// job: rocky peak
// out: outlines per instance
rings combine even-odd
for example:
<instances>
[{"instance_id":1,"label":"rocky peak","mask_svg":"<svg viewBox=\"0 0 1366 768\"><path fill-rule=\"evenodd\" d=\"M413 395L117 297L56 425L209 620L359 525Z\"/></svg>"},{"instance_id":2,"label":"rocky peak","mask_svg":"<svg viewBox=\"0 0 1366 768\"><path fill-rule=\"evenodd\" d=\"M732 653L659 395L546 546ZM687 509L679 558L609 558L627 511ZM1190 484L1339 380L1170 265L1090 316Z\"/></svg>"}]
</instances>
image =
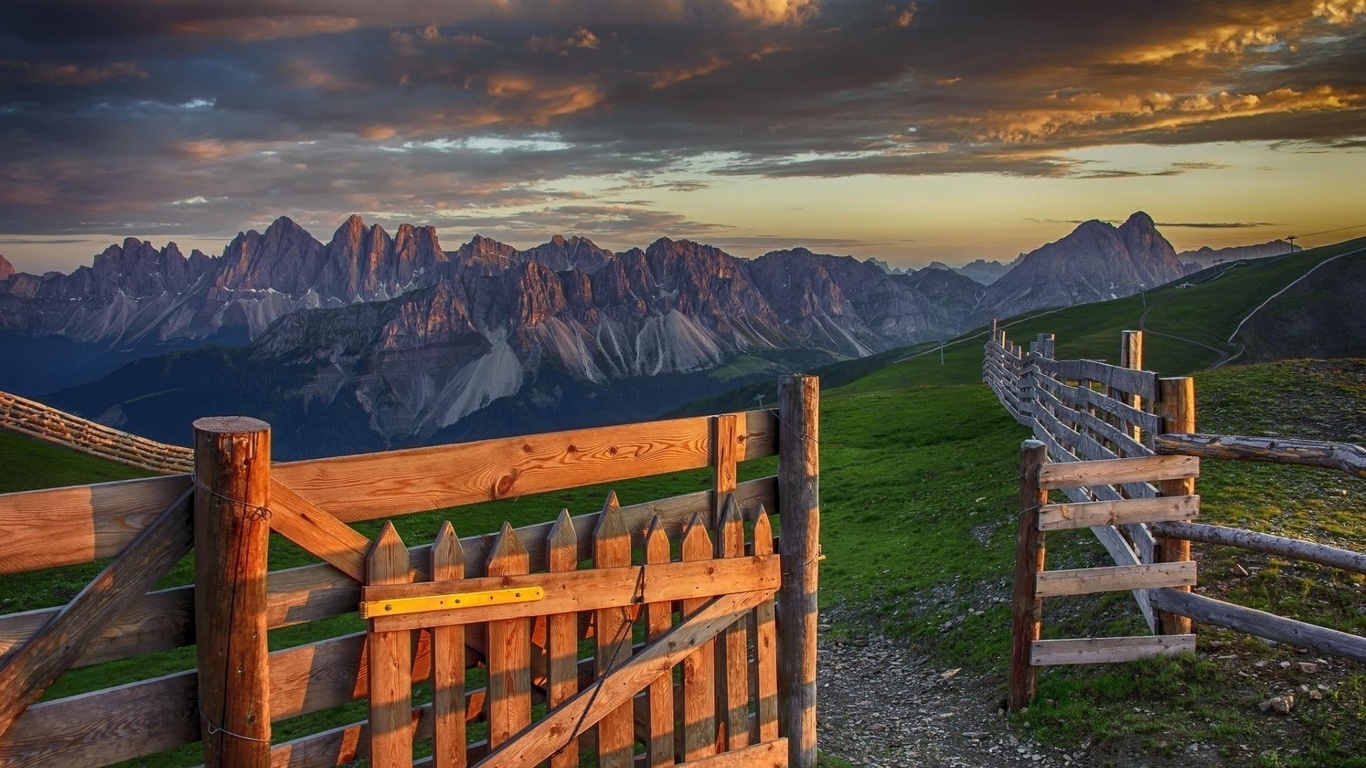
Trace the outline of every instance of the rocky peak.
<instances>
[{"instance_id":1,"label":"rocky peak","mask_svg":"<svg viewBox=\"0 0 1366 768\"><path fill-rule=\"evenodd\" d=\"M493 275L502 274L517 257L518 253L514 247L476 234L470 241L448 255L449 259L460 271L469 271L476 274Z\"/></svg>"},{"instance_id":2,"label":"rocky peak","mask_svg":"<svg viewBox=\"0 0 1366 768\"><path fill-rule=\"evenodd\" d=\"M557 234L546 243L521 252L519 258L543 263L555 271L576 270L590 274L596 272L614 258L614 254L609 250L600 248L589 239L577 236L566 238Z\"/></svg>"},{"instance_id":3,"label":"rocky peak","mask_svg":"<svg viewBox=\"0 0 1366 768\"><path fill-rule=\"evenodd\" d=\"M0 281L6 280L15 273L13 265L2 255L0 255Z\"/></svg>"}]
</instances>

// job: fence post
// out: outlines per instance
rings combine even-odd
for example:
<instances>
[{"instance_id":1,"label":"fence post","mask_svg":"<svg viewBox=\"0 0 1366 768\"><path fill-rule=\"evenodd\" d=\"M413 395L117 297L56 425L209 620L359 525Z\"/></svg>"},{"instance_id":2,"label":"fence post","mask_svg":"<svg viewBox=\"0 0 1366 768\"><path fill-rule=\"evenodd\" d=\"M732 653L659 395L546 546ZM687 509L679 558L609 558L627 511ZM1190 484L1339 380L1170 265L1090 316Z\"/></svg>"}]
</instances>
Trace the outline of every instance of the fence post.
<instances>
[{"instance_id":1,"label":"fence post","mask_svg":"<svg viewBox=\"0 0 1366 768\"><path fill-rule=\"evenodd\" d=\"M1163 378L1159 380L1159 402L1163 433L1194 433L1196 429L1196 407L1194 379L1189 377ZM1191 560L1191 546L1189 540L1161 537L1155 537L1153 561L1159 563ZM1187 634L1191 632L1192 623L1190 618L1160 611L1158 615L1159 634ZM1161 481L1159 493L1163 496L1194 495L1196 482L1194 478ZM1190 591L1190 587L1179 587L1181 591Z\"/></svg>"},{"instance_id":2,"label":"fence post","mask_svg":"<svg viewBox=\"0 0 1366 768\"><path fill-rule=\"evenodd\" d=\"M817 601L819 545L819 380L816 376L796 375L784 379L780 393L778 496L781 526L782 583L778 595L781 624L778 652L780 668L779 712L783 730L789 740L789 763L792 768L815 768L817 761L817 682L816 678L818 605Z\"/></svg>"},{"instance_id":3,"label":"fence post","mask_svg":"<svg viewBox=\"0 0 1366 768\"><path fill-rule=\"evenodd\" d=\"M1120 354L1120 366L1132 370L1143 370L1143 330L1123 330ZM1142 398L1136 394L1120 400L1139 410L1142 410ZM1137 425L1132 425L1131 430L1131 436L1137 441L1142 441L1141 430Z\"/></svg>"},{"instance_id":4,"label":"fence post","mask_svg":"<svg viewBox=\"0 0 1366 768\"><path fill-rule=\"evenodd\" d=\"M1037 694L1037 668L1031 665L1032 643L1041 637L1042 600L1037 597L1037 574L1044 569L1045 553L1045 537L1038 527L1039 507L1047 503L1048 492L1039 488L1039 470L1048 461L1046 444L1033 439L1022 442L1019 468L1020 504L1017 538L1017 559L1014 580L1011 663L1009 676L1008 705L1012 712L1028 706Z\"/></svg>"},{"instance_id":5,"label":"fence post","mask_svg":"<svg viewBox=\"0 0 1366 768\"><path fill-rule=\"evenodd\" d=\"M269 522L270 427L266 422L246 417L211 417L194 421L194 481L195 616L198 674L198 700L204 761L207 767L268 767L271 735L266 614L266 583Z\"/></svg>"}]
</instances>

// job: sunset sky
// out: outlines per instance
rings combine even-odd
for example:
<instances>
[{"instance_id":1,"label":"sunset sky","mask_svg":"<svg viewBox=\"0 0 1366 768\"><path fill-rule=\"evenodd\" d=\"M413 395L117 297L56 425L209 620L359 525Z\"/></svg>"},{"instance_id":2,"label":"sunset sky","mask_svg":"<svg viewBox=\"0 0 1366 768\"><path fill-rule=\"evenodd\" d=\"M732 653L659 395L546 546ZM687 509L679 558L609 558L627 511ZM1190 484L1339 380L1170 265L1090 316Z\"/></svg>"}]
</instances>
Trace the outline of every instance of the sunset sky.
<instances>
[{"instance_id":1,"label":"sunset sky","mask_svg":"<svg viewBox=\"0 0 1366 768\"><path fill-rule=\"evenodd\" d=\"M1062 236L1085 219L1119 220L1145 209L1178 249L1258 242L1296 233L1310 246L1366 234L1366 0L1259 0L1019 2L1015 0L392 0L237 0L7 0L0 7L0 249L21 271L69 270L128 235L218 254L231 236L287 214L325 241L350 212L392 229L399 222L436 225L448 250L478 233L522 247L577 233L614 250L646 245L660 236L703 240L745 257L792 245L906 265L1013 257Z\"/></svg>"}]
</instances>

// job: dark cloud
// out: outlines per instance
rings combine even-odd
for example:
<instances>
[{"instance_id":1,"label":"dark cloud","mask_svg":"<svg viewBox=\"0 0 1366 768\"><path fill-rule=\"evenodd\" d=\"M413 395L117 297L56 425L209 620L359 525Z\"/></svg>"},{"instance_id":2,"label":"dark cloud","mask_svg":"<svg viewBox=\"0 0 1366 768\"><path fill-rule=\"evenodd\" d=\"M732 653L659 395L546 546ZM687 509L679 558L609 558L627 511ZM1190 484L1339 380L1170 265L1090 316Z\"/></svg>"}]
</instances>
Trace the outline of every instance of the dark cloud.
<instances>
[{"instance_id":1,"label":"dark cloud","mask_svg":"<svg viewBox=\"0 0 1366 768\"><path fill-rule=\"evenodd\" d=\"M1244 229L1274 226L1282 226L1274 222L1158 222L1157 226L1173 228L1218 229Z\"/></svg>"},{"instance_id":2,"label":"dark cloud","mask_svg":"<svg viewBox=\"0 0 1366 768\"><path fill-rule=\"evenodd\" d=\"M1078 161L1076 151L1119 144L1185 145L1212 142L1276 142L1299 151L1360 149L1366 141L1366 17L1352 0L1155 0L1146 4L1066 2L1040 6L1008 0L836 1L832 0L473 0L469 2L336 0L243 1L14 0L0 7L0 135L7 150L0 164L0 231L39 234L123 231L228 233L290 212L305 221L336 222L351 210L423 222L482 222L501 227L589 224L625 237L648 226L716 233L713 226L621 198L643 188L687 192L736 175L778 178L979 173L1048 178L1167 176L1220 167L1211 163L1179 163L1155 171Z\"/></svg>"}]
</instances>

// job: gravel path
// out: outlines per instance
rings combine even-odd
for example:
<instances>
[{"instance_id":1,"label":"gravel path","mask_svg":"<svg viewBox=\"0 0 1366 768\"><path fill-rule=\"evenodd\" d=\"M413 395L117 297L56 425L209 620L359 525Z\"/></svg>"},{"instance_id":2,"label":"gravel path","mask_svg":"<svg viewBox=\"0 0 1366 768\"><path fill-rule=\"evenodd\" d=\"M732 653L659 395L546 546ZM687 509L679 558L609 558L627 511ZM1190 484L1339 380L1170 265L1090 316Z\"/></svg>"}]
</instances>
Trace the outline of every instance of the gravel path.
<instances>
[{"instance_id":1,"label":"gravel path","mask_svg":"<svg viewBox=\"0 0 1366 768\"><path fill-rule=\"evenodd\" d=\"M822 639L819 646L818 665L819 738L821 751L841 758L860 768L901 768L905 766L993 768L1020 766L1077 766L1086 763L1084 754L1067 755L1011 735L1001 708L999 681L983 678L967 670L936 668L905 645L879 636L864 640Z\"/></svg>"}]
</instances>

